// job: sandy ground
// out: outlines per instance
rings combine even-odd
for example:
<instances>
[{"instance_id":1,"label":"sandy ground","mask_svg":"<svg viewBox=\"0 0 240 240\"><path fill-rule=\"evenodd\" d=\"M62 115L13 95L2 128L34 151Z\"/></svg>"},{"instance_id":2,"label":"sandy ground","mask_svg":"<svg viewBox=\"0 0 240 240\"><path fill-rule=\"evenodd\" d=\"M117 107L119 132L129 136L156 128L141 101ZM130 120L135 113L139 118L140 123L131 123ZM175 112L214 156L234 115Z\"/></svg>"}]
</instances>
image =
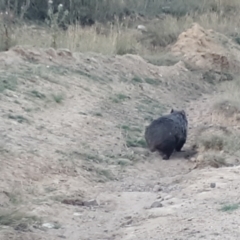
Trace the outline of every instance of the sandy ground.
<instances>
[{"instance_id":1,"label":"sandy ground","mask_svg":"<svg viewBox=\"0 0 240 240\"><path fill-rule=\"evenodd\" d=\"M204 78L203 71L190 71L183 62L167 67L158 67L145 62L141 57L132 55L109 57L92 54L71 53L67 50L35 49L16 47L8 52L0 55L1 74L0 81L1 119L0 126L0 149L1 153L0 196L0 239L44 240L67 239L71 240L166 239L172 240L189 239L238 239L240 234L238 205L240 200L239 177L240 170L238 166L214 168L206 164L200 168L198 164L203 152L194 154L192 147L200 127L214 125L210 105L219 93L216 85L221 84L217 78L217 84ZM187 143L184 147L185 152L176 154L168 161L163 161L157 153L151 153L145 148L143 136L145 127L153 119L164 113L169 112L172 107L186 110L189 120L189 134Z\"/></svg>"}]
</instances>

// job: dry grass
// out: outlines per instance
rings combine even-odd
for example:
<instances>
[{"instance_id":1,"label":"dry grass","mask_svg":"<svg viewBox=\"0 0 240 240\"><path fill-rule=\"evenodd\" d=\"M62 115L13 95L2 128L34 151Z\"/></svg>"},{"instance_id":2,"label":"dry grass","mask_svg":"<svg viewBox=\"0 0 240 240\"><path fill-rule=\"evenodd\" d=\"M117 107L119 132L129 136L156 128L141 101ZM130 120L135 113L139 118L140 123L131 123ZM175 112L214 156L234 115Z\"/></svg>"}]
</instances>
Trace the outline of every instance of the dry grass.
<instances>
[{"instance_id":1,"label":"dry grass","mask_svg":"<svg viewBox=\"0 0 240 240\"><path fill-rule=\"evenodd\" d=\"M217 168L224 166L228 166L228 164L224 155L218 152L213 151L209 151L209 152L204 153L202 157L202 163L201 163L202 165L211 166Z\"/></svg>"},{"instance_id":2,"label":"dry grass","mask_svg":"<svg viewBox=\"0 0 240 240\"><path fill-rule=\"evenodd\" d=\"M220 94L216 97L216 101L213 104L212 108L213 112L212 117L212 122L216 124L217 123L221 125L228 126L233 125L231 126L236 126L239 124L240 116L240 94L239 96L240 88L240 79L237 78L232 81L226 82L222 84L219 86Z\"/></svg>"},{"instance_id":3,"label":"dry grass","mask_svg":"<svg viewBox=\"0 0 240 240\"><path fill-rule=\"evenodd\" d=\"M239 146L240 144L240 134L237 132L228 134L210 133L205 132L199 136L198 135L197 142L198 148L203 152L209 151L213 151L229 153L231 155L240 156Z\"/></svg>"},{"instance_id":4,"label":"dry grass","mask_svg":"<svg viewBox=\"0 0 240 240\"><path fill-rule=\"evenodd\" d=\"M219 151L223 150L225 142L224 140L225 140L223 136L217 135L212 135L206 134L204 137L204 135L199 138L199 146L203 148L203 150L215 150Z\"/></svg>"},{"instance_id":5,"label":"dry grass","mask_svg":"<svg viewBox=\"0 0 240 240\"><path fill-rule=\"evenodd\" d=\"M106 33L99 33L98 26L95 26L83 29L80 25L75 25L69 27L67 31L59 30L57 34L56 40L57 48L67 48L72 51L89 52L93 52L105 54L117 54L136 53L141 50L138 44L135 36L136 32L129 31L128 29L121 29L121 31L116 27L110 26ZM16 28L15 35L18 39L18 44L21 45L33 45L37 47L41 47L45 48L51 46L51 29L37 28L33 27L29 27L25 25L23 28Z\"/></svg>"},{"instance_id":6,"label":"dry grass","mask_svg":"<svg viewBox=\"0 0 240 240\"><path fill-rule=\"evenodd\" d=\"M240 111L240 98L239 94L240 90L240 82L239 78L235 78L234 80L221 83L218 87L218 92L212 105L210 122L208 122L212 125L200 130L198 135L196 141L198 148L203 155L203 160L204 164L216 167L223 166L228 166L232 164L239 164L238 159L240 155L239 147L240 143L240 133L239 129ZM228 164L230 160L231 164Z\"/></svg>"},{"instance_id":7,"label":"dry grass","mask_svg":"<svg viewBox=\"0 0 240 240\"><path fill-rule=\"evenodd\" d=\"M81 26L77 25L70 26L66 31L59 29L53 32L52 29L36 26L20 25L22 26L9 26L8 24L10 34L9 43L11 46L16 44L23 45L29 45L46 48L52 46L53 33L54 35L57 48L67 48L74 52L78 51L83 52L95 52L105 54L127 54L125 53L139 54L143 56L148 55L161 55L163 48L175 42L179 34L190 26L193 22L197 22L205 28L212 29L232 37L236 42L240 42L238 34L240 26L240 18L239 14L233 15L235 14L224 15L221 11L213 12L209 11L201 14L191 13L186 16L179 18L169 15L166 16L162 19L156 19L156 21L150 21L148 24L137 20L132 24L122 24L118 22L114 24L107 23L106 25L97 24L91 27L82 28ZM144 24L147 28L147 32L143 33L136 30L134 26L138 24ZM233 2L229 2L230 7L240 8L240 3ZM227 7L222 2L222 6L218 9L224 9ZM5 37L3 33L1 37ZM3 50L4 46L0 47ZM133 27L128 28L129 25Z\"/></svg>"}]
</instances>

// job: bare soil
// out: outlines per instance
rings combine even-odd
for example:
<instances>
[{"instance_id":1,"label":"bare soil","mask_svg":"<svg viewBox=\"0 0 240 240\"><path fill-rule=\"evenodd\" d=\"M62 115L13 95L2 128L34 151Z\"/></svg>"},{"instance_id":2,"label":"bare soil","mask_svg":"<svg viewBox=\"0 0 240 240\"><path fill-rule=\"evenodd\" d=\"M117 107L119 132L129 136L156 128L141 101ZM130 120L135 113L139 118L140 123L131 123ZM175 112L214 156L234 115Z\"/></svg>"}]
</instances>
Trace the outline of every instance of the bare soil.
<instances>
[{"instance_id":1,"label":"bare soil","mask_svg":"<svg viewBox=\"0 0 240 240\"><path fill-rule=\"evenodd\" d=\"M5 53L0 54L1 73L0 78L0 101L1 106L0 139L1 162L0 187L0 239L44 240L67 239L71 240L166 239L238 239L240 234L238 205L240 200L240 190L238 182L240 178L240 169L235 158L234 166L214 168L208 165L199 167L199 159L203 161L202 152L196 152L193 147L200 127L213 125L210 105L219 93L216 84L205 79L203 70L192 71L181 61L174 66L160 67L148 63L138 56L130 55L109 57L93 54L72 53L67 50L37 49L18 46ZM189 121L189 136L183 152L174 154L170 160L165 161L156 153L150 153L145 146L144 135L145 126L153 119L171 110L171 108L186 109Z\"/></svg>"}]
</instances>

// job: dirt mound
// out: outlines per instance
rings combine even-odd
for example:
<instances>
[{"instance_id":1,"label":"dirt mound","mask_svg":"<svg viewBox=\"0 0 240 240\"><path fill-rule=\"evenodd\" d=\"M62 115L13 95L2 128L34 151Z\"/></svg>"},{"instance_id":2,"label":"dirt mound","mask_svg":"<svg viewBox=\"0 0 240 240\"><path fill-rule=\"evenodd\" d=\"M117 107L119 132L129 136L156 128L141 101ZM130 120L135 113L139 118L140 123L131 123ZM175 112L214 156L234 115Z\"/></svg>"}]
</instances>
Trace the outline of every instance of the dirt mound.
<instances>
[{"instance_id":1,"label":"dirt mound","mask_svg":"<svg viewBox=\"0 0 240 240\"><path fill-rule=\"evenodd\" d=\"M177 42L173 45L171 49L174 54L179 55L183 55L184 60L188 62L198 68L203 69L222 71L236 70L240 63L239 58L239 53L236 53L236 49L240 48L236 45L229 39L227 37L215 32L212 30L206 30L202 28L199 24L195 23L194 25L185 32L181 33L178 38Z\"/></svg>"},{"instance_id":2,"label":"dirt mound","mask_svg":"<svg viewBox=\"0 0 240 240\"><path fill-rule=\"evenodd\" d=\"M44 49L37 49L29 47L17 46L15 46L8 51L6 52L1 52L0 57L0 65L5 66L15 66L19 64L23 64L27 62L41 62L46 64L49 63L61 63L65 62L74 61L75 60L72 53L67 49L60 49L56 50L52 48Z\"/></svg>"}]
</instances>

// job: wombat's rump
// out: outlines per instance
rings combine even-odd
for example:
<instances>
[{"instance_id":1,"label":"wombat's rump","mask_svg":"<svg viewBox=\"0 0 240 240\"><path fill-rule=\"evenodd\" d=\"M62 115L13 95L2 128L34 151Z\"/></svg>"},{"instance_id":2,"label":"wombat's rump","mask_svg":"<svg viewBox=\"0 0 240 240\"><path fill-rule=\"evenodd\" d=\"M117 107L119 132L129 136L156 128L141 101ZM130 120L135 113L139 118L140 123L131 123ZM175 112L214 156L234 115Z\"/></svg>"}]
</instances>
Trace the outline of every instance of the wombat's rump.
<instances>
[{"instance_id":1,"label":"wombat's rump","mask_svg":"<svg viewBox=\"0 0 240 240\"><path fill-rule=\"evenodd\" d=\"M151 152L158 151L163 157L166 161L172 154L174 150L180 151L184 145L187 139L187 132L188 122L185 111L177 111L172 109L170 114L161 117L155 120L146 128L145 133L145 138L148 146Z\"/></svg>"}]
</instances>

